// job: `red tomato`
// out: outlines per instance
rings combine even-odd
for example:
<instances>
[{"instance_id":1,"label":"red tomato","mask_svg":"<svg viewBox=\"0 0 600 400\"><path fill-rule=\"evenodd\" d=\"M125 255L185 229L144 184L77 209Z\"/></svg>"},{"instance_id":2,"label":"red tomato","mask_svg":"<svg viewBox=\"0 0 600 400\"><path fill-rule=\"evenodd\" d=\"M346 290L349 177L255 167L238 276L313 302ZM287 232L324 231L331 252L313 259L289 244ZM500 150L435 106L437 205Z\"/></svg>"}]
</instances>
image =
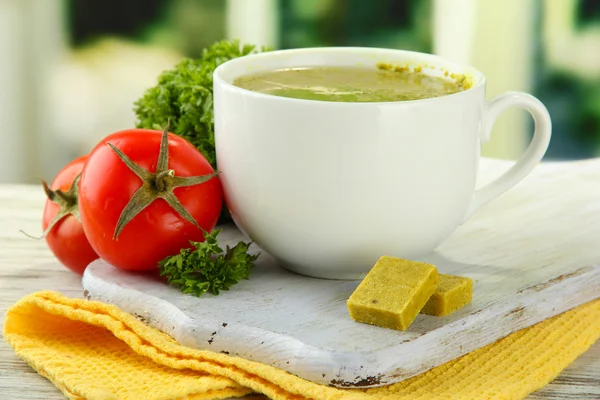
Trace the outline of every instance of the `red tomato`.
<instances>
[{"instance_id":1,"label":"red tomato","mask_svg":"<svg viewBox=\"0 0 600 400\"><path fill-rule=\"evenodd\" d=\"M82 274L90 262L98 258L98 256L89 243L85 235L80 221L72 214L68 214L56 222L56 224L45 234L45 239L49 247L53 253L61 263L71 270L77 273ZM58 188L64 193L69 193L73 182L84 166L87 156L82 156L72 161L63 168L58 174L52 183L50 189L55 192ZM48 199L45 204L43 216L42 226L45 231L56 216L61 210L60 203L62 199L56 199L57 202ZM74 196L72 205L77 206L77 198Z\"/></svg>"},{"instance_id":2,"label":"red tomato","mask_svg":"<svg viewBox=\"0 0 600 400\"><path fill-rule=\"evenodd\" d=\"M81 177L79 203L83 227L91 245L101 258L118 268L129 270L151 270L157 268L158 262L168 256L176 254L183 248L191 248L190 241L204 241L203 229L210 232L216 224L222 207L222 187L217 176L211 176L203 183L163 190L163 197L170 191L176 198L197 224L192 223L162 197L156 194L169 178L206 176L215 172L204 156L186 140L174 134L168 134L168 166L173 175L163 175L165 180L158 184L156 172L163 133L159 131L140 129L132 129L116 132L103 139L91 152ZM116 234L117 223L122 213L134 195L140 188L151 200ZM117 154L109 144L119 150L143 171L154 177L142 189L142 180Z\"/></svg>"}]
</instances>

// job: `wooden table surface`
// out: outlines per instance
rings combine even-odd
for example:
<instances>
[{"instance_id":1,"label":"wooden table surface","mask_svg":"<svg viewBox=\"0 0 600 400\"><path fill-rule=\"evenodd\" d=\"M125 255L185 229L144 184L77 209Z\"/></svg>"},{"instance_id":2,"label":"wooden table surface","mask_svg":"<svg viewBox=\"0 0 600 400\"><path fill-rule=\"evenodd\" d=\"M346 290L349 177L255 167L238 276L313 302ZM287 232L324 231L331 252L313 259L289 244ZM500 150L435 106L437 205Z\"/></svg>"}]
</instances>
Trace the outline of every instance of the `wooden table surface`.
<instances>
[{"instance_id":1,"label":"wooden table surface","mask_svg":"<svg viewBox=\"0 0 600 400\"><path fill-rule=\"evenodd\" d=\"M20 185L0 185L0 311L2 315L1 326L7 309L25 295L42 290L55 290L72 297L82 297L81 282L80 277L72 273L57 262L46 246L45 241L30 239L18 231L22 230L33 235L39 235L41 231L40 224L44 201L44 195L41 187ZM578 359L551 383L541 390L529 396L528 399L573 399L596 400L600 399L600 342L597 342L593 347ZM50 382L40 376L14 354L12 350L4 340L0 340L0 399L41 400L63 399L64 397Z\"/></svg>"}]
</instances>

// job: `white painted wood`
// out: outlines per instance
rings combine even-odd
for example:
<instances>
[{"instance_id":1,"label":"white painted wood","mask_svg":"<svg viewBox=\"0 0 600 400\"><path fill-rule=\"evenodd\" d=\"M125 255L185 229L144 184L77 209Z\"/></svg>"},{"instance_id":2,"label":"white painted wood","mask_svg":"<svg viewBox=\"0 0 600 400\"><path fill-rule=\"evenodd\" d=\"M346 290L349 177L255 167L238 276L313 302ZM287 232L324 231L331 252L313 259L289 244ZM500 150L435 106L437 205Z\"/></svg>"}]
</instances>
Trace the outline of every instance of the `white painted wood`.
<instances>
[{"instance_id":1,"label":"white painted wood","mask_svg":"<svg viewBox=\"0 0 600 400\"><path fill-rule=\"evenodd\" d=\"M32 185L0 185L0 316L0 330L6 309L22 297L39 290L57 290L69 296L82 297L81 281L78 277L59 264L54 258L43 241L33 241L19 233L20 228L32 234L41 234L40 223L44 197L40 187ZM600 342L598 342L548 385L526 398L533 400L575 398L579 400L597 400L600 396ZM23 361L16 356L7 343L0 339L0 398L28 400L57 400L66 398L52 384L33 370ZM594 161L596 165L596 169L600 171L600 159Z\"/></svg>"},{"instance_id":2,"label":"white painted wood","mask_svg":"<svg viewBox=\"0 0 600 400\"><path fill-rule=\"evenodd\" d=\"M88 297L116 304L170 335L184 345L223 352L266 363L318 383L356 387L377 386L403 380L481 347L509 334L600 296L600 158L586 161L542 164L522 183L482 209L434 253L421 259L436 264L441 272L468 276L474 279L474 302L453 315L443 318L420 315L407 331L402 332L356 323L349 318L345 302L357 285L357 281L323 280L296 275L281 268L266 254L262 255L250 279L217 296L208 295L200 298L184 295L155 278L120 271L100 261L90 265L82 281ZM482 163L481 184L489 181L508 168L508 162L486 160ZM225 243L231 243L243 238L235 228L227 227L222 234Z\"/></svg>"}]
</instances>

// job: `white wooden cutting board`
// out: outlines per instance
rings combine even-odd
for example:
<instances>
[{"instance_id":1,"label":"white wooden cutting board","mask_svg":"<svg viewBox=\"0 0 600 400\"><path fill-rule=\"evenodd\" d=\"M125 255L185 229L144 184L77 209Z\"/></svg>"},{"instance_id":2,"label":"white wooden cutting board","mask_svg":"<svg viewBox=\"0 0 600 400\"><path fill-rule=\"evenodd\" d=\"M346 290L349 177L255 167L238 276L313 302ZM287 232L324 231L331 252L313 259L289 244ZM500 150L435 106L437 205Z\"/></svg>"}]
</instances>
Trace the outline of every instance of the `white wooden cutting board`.
<instances>
[{"instance_id":1,"label":"white wooden cutting board","mask_svg":"<svg viewBox=\"0 0 600 400\"><path fill-rule=\"evenodd\" d=\"M315 382L341 387L363 387L384 385L408 378L495 341L509 334L596 298L600 297L600 158L586 161L541 164L525 181L484 208L458 230L434 253L421 259L437 265L440 272L468 276L474 279L474 298L472 304L445 318L422 315L404 332L356 323L348 317L346 301L359 282L323 280L296 275L281 268L266 254L262 254L251 277L218 296L208 295L198 298L183 294L163 283L159 278L122 272L99 260L89 266L83 278L83 286L87 297L113 303L173 337L183 345L225 353L269 364ZM480 183L487 182L509 167L509 162L482 159ZM221 235L225 243L233 244L243 238L234 226L225 228Z\"/></svg>"}]
</instances>

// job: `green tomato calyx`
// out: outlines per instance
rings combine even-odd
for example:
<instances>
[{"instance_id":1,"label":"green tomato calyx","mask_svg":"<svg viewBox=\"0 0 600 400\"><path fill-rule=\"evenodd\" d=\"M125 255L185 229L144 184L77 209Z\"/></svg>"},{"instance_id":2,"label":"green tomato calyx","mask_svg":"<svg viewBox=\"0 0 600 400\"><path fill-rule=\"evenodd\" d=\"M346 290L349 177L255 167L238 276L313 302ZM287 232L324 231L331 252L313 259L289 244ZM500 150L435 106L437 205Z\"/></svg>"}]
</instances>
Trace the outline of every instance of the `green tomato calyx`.
<instances>
[{"instance_id":1,"label":"green tomato calyx","mask_svg":"<svg viewBox=\"0 0 600 400\"><path fill-rule=\"evenodd\" d=\"M70 187L67 191L62 191L60 188L56 190L52 190L49 186L46 181L42 180L42 185L48 199L59 206L59 210L55 216L44 231L41 237L37 238L38 239L45 238L58 222L67 216L72 215L80 222L80 218L78 204L78 184L81 176L80 172L74 179ZM33 237L24 232L28 236Z\"/></svg>"},{"instance_id":2,"label":"green tomato calyx","mask_svg":"<svg viewBox=\"0 0 600 400\"><path fill-rule=\"evenodd\" d=\"M119 149L110 143L106 143L116 154L123 163L142 181L142 185L133 195L122 211L118 220L113 235L113 239L117 239L127 224L154 201L160 198L164 200L182 217L200 229L202 229L192 216L185 208L174 194L173 190L180 187L194 186L208 181L219 174L215 173L199 176L184 177L175 175L175 171L168 168L169 155L168 126L163 130L156 171L151 172L137 164Z\"/></svg>"}]
</instances>

